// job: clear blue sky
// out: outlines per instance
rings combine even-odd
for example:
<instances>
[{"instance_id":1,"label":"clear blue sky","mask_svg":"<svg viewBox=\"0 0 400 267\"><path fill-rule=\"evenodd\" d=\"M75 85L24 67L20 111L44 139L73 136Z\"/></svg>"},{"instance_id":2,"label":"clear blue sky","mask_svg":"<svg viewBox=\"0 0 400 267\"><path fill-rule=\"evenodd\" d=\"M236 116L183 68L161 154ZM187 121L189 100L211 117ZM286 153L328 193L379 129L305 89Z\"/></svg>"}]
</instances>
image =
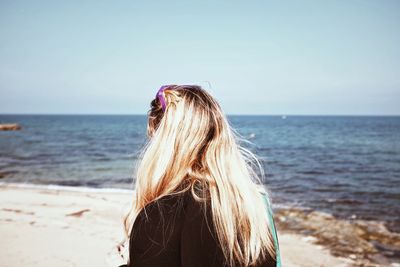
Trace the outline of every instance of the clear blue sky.
<instances>
[{"instance_id":1,"label":"clear blue sky","mask_svg":"<svg viewBox=\"0 0 400 267\"><path fill-rule=\"evenodd\" d=\"M400 1L221 1L0 1L0 113L38 113L145 114L159 85L173 83L194 83L202 85L214 95L228 114L400 114Z\"/></svg>"}]
</instances>

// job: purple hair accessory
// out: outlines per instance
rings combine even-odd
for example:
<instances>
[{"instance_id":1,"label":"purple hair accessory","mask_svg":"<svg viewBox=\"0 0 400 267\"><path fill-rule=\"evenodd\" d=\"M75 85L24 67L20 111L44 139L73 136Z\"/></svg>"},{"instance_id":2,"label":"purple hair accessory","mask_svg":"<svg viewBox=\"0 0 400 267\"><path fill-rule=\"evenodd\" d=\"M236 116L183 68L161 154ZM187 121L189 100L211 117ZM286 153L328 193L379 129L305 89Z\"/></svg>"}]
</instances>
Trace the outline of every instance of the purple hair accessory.
<instances>
[{"instance_id":1,"label":"purple hair accessory","mask_svg":"<svg viewBox=\"0 0 400 267\"><path fill-rule=\"evenodd\" d=\"M156 98L158 98L162 106L163 113L164 111L165 113L166 106L166 102L164 96L164 91L168 86L169 85L164 85L162 86L161 86L156 95Z\"/></svg>"},{"instance_id":2,"label":"purple hair accessory","mask_svg":"<svg viewBox=\"0 0 400 267\"><path fill-rule=\"evenodd\" d=\"M161 86L156 95L156 98L158 98L162 106L162 109L164 113L166 109L166 101L164 95L164 90L170 87L174 87L176 85L165 85ZM190 87L190 85L182 85L180 86L186 87Z\"/></svg>"}]
</instances>

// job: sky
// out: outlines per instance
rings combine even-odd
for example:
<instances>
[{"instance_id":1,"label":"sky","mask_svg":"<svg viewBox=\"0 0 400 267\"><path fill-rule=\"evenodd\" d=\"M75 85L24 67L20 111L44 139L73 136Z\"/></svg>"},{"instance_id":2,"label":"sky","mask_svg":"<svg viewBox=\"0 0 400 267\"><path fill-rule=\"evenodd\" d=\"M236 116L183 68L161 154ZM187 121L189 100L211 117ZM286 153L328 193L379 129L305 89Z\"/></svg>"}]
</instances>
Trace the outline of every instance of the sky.
<instances>
[{"instance_id":1,"label":"sky","mask_svg":"<svg viewBox=\"0 0 400 267\"><path fill-rule=\"evenodd\" d=\"M198 84L215 96L226 114L307 115L400 115L400 1L354 1L212 1L8 1L0 0L0 114L146 114L158 88L164 84Z\"/></svg>"}]
</instances>

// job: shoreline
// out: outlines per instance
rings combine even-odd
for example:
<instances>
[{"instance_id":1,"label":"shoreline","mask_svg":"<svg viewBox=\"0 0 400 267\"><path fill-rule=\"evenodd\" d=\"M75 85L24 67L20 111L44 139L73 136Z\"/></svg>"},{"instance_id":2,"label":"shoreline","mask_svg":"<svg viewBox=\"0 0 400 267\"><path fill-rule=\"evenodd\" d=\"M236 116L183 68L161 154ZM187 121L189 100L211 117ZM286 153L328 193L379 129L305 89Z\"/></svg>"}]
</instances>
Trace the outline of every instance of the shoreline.
<instances>
[{"instance_id":1,"label":"shoreline","mask_svg":"<svg viewBox=\"0 0 400 267\"><path fill-rule=\"evenodd\" d=\"M58 190L62 191L81 192L106 193L127 193L131 194L133 191L133 189L113 188L100 188L80 186L72 186L52 184L44 184L22 183L0 182L0 188L3 187L21 188L22 189L26 188L27 189L31 189Z\"/></svg>"},{"instance_id":2,"label":"shoreline","mask_svg":"<svg viewBox=\"0 0 400 267\"><path fill-rule=\"evenodd\" d=\"M0 250L0 265L7 267L19 266L23 264L34 266L71 266L71 262L76 266L106 266L106 255L123 237L122 216L130 205L132 190L122 189L88 188L82 188L48 185L16 184L0 183L0 231L3 238ZM288 214L277 212L277 222L282 262L286 266L357 266L358 258L351 258L339 254L334 250L333 256L326 243L300 231L295 231L288 226ZM398 266L399 265L363 265L361 266ZM287 220L282 221L285 215Z\"/></svg>"}]
</instances>

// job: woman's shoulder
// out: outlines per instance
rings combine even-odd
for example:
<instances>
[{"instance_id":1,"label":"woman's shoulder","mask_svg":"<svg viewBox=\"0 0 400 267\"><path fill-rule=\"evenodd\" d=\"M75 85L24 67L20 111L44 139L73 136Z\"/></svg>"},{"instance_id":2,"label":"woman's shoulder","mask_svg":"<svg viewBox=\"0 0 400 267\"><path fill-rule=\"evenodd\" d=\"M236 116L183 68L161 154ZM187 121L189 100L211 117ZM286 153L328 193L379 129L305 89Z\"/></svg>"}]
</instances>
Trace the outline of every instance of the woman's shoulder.
<instances>
[{"instance_id":1,"label":"woman's shoulder","mask_svg":"<svg viewBox=\"0 0 400 267\"><path fill-rule=\"evenodd\" d=\"M167 195L153 201L148 204L140 211L135 220L130 235L130 257L134 264L139 266L145 262L148 264L153 263L153 266L161 266L161 262L166 261L170 261L174 262L179 253L181 229L182 229L184 222L185 193Z\"/></svg>"},{"instance_id":2,"label":"woman's shoulder","mask_svg":"<svg viewBox=\"0 0 400 267\"><path fill-rule=\"evenodd\" d=\"M200 198L197 194L193 194L192 190L188 190L177 193L166 195L148 204L139 212L132 228L131 236L139 242L143 242L143 238L147 238L147 236L160 236L175 236L175 238L183 234L187 233L187 231L194 232L198 229L202 232L207 229L206 233L211 234L213 238L216 238L213 223L210 202ZM132 240L131 242L137 243Z\"/></svg>"}]
</instances>

